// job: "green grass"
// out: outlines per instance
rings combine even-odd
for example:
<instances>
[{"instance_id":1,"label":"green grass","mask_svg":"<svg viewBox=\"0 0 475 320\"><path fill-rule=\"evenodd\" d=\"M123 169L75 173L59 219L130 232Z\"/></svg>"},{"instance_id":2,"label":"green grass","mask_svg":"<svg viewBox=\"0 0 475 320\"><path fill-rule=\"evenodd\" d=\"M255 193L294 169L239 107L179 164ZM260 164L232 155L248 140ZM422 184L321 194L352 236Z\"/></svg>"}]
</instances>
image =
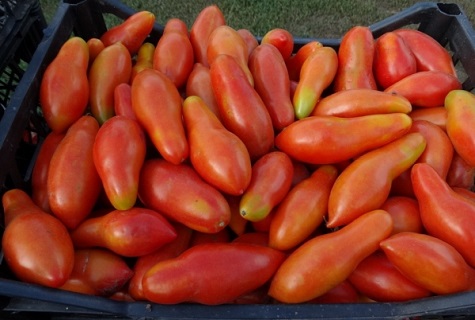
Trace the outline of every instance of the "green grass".
<instances>
[{"instance_id":1,"label":"green grass","mask_svg":"<svg viewBox=\"0 0 475 320\"><path fill-rule=\"evenodd\" d=\"M143 0L123 0L122 2L137 10L149 10L155 14L158 23L165 24L169 18L180 18L190 27L200 10L206 6L214 3L218 5L226 18L227 24L236 29L247 28L255 35L261 36L273 28L277 27L287 29L295 36L302 37L329 38L338 38L346 31L354 25L369 25L388 17L420 1L414 0L393 0L389 1L377 0L310 0L306 1L284 0L217 0L213 1L205 0L198 0L192 1L186 0L156 0L152 2ZM463 10L473 25L475 21L475 0L460 0L456 2ZM45 15L48 20L54 15L59 0L40 0Z\"/></svg>"}]
</instances>

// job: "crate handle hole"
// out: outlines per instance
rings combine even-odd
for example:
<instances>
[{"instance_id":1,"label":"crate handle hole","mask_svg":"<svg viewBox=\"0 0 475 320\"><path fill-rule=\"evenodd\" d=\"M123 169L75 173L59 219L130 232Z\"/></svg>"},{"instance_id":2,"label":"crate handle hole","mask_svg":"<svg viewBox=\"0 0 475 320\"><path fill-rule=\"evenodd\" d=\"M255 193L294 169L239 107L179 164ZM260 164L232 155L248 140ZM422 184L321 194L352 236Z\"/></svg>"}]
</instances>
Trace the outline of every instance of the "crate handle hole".
<instances>
[{"instance_id":1,"label":"crate handle hole","mask_svg":"<svg viewBox=\"0 0 475 320\"><path fill-rule=\"evenodd\" d=\"M438 3L437 5L440 11L448 15L460 15L461 13L460 8L457 4L449 3Z\"/></svg>"}]
</instances>

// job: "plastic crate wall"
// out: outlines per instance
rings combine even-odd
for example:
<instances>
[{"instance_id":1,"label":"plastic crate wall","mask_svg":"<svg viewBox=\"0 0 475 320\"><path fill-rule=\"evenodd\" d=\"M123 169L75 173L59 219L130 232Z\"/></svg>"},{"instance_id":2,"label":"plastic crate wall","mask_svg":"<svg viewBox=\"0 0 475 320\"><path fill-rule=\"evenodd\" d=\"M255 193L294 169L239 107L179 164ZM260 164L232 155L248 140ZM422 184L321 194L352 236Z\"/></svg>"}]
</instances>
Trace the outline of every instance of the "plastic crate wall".
<instances>
[{"instance_id":1,"label":"plastic crate wall","mask_svg":"<svg viewBox=\"0 0 475 320\"><path fill-rule=\"evenodd\" d=\"M18 185L25 175L32 150L37 142L37 130L33 124L24 127L25 133L13 140L4 129L8 126L4 123L10 122L12 112L8 110L10 101L17 86L24 74L43 36L43 30L47 25L40 6L39 0L1 0L0 5L0 137L2 147L0 165L0 178L2 182L2 190L11 186Z\"/></svg>"},{"instance_id":2,"label":"plastic crate wall","mask_svg":"<svg viewBox=\"0 0 475 320\"><path fill-rule=\"evenodd\" d=\"M400 303L323 304L310 304L288 305L281 304L261 305L232 305L208 306L196 304L184 304L177 306L158 305L144 301L132 302L120 302L106 298L83 295L19 282L1 270L6 268L4 262L0 267L0 318L16 315L28 320L37 317L43 319L241 319L351 319L407 319L411 318L426 319L440 319L453 318L460 319L475 318L475 292L469 292ZM52 22L44 32L44 37L39 45L8 106L16 110L11 116L6 126L0 126L0 137L3 129L10 138L11 147L5 147L5 139L0 141L1 154L3 159L3 151L17 148L23 134L32 118L38 119L41 126L41 117L37 113L37 100L41 77L47 65L54 57L68 37L74 34L85 38L96 37L106 30L104 16L111 14L123 20L135 12L117 0L98 0L64 1L60 5ZM370 26L376 38L385 32L404 27L416 28L430 35L436 39L453 53L454 61L463 74L461 78L466 90L473 90L475 75L475 33L467 18L459 6L455 4L440 4L427 2L418 4ZM316 39L323 44L338 49L340 39ZM152 32L150 41L154 42L159 38L163 30L162 26L157 24ZM312 39L303 39L295 38L295 50ZM24 187L28 180L28 173L22 177ZM34 156L31 156L29 168L34 164ZM21 187L21 183L13 186ZM43 133L39 133L40 140Z\"/></svg>"}]
</instances>

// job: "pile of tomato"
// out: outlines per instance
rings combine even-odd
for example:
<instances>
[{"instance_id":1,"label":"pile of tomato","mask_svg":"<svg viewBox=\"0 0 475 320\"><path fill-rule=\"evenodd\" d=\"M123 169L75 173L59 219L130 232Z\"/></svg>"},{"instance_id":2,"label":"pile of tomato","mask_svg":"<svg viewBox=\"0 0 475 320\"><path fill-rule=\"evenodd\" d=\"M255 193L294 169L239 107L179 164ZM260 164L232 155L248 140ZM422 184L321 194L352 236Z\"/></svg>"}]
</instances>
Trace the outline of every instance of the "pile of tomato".
<instances>
[{"instance_id":1,"label":"pile of tomato","mask_svg":"<svg viewBox=\"0 0 475 320\"><path fill-rule=\"evenodd\" d=\"M249 31L230 28L218 6L208 6L199 13L190 29L181 19L169 19L157 43L146 42L156 20L151 12L139 11L98 38L84 39L74 36L65 42L43 75L39 96L43 116L51 131L44 140L32 174L31 194L16 188L6 192L2 198L6 226L2 241L5 260L17 279L45 286L126 301L144 300L164 304L191 302L212 305L227 303L316 303L372 301L403 301L472 290L475 285L475 197L472 191L475 173L475 95L463 89L449 52L430 36L413 29L396 29L375 39L368 27L356 26L346 32L337 50L313 40L294 51L293 35L283 29L272 29L258 42Z\"/></svg>"}]
</instances>

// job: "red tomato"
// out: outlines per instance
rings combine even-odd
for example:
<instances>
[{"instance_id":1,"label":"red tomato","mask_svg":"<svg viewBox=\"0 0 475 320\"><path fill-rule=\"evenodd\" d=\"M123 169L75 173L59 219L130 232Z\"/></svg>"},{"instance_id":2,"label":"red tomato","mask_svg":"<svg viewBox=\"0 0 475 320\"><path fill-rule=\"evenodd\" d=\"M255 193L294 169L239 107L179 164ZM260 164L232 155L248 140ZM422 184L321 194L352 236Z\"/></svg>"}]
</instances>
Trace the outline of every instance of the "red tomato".
<instances>
[{"instance_id":1,"label":"red tomato","mask_svg":"<svg viewBox=\"0 0 475 320\"><path fill-rule=\"evenodd\" d=\"M228 303L247 293L257 289L266 283L274 274L285 258L284 254L277 250L262 246L244 243L210 243L192 247L176 258L160 262L154 266L144 275L143 286L145 297L150 301L163 304L173 304L183 302L195 302L208 305L214 305Z\"/></svg>"},{"instance_id":2,"label":"red tomato","mask_svg":"<svg viewBox=\"0 0 475 320\"><path fill-rule=\"evenodd\" d=\"M277 48L281 55L284 60L289 59L293 52L294 44L294 39L292 34L288 30L280 28L273 28L266 33L262 38L261 43L267 43L272 45Z\"/></svg>"}]
</instances>

